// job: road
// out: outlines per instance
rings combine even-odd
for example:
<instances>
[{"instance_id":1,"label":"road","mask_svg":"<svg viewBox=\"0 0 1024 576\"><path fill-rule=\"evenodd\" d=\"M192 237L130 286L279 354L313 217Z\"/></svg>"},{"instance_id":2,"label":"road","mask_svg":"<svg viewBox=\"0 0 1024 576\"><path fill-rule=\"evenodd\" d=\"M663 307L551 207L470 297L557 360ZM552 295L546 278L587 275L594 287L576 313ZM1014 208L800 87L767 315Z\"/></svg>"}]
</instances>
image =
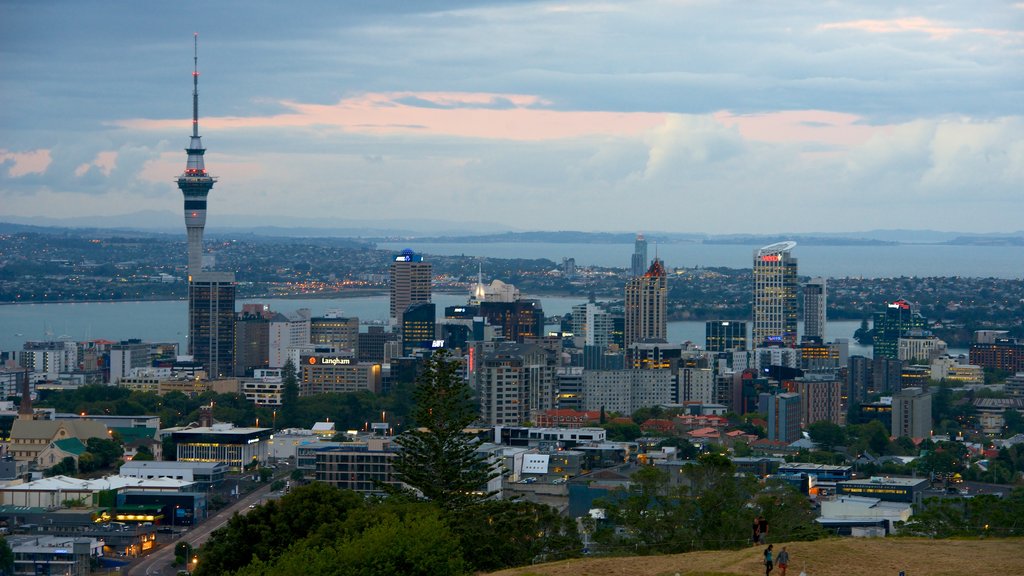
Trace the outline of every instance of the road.
<instances>
[{"instance_id":1,"label":"road","mask_svg":"<svg viewBox=\"0 0 1024 576\"><path fill-rule=\"evenodd\" d=\"M211 533L227 524L235 513L245 514L248 510L249 505L258 504L264 500L271 491L268 484L243 497L233 504L223 509L196 527L182 534L180 538L172 541L144 557L137 562L129 566L126 573L130 576L159 576L175 574L178 570L171 566L174 559L174 549L178 543L183 541L189 543L193 549L198 548L208 540Z\"/></svg>"}]
</instances>

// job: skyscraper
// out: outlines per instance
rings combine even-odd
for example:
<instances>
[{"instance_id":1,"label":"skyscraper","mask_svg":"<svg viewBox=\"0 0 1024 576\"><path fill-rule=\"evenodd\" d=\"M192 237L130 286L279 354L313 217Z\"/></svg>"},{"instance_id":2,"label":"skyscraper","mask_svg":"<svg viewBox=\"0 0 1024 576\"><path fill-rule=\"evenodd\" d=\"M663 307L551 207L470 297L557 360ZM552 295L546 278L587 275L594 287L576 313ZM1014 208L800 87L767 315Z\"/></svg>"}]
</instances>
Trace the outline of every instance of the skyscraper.
<instances>
[{"instance_id":1,"label":"skyscraper","mask_svg":"<svg viewBox=\"0 0 1024 576\"><path fill-rule=\"evenodd\" d=\"M911 304L905 300L901 299L887 304L885 312L878 312L874 314L873 330L874 334L873 345L874 358L887 358L894 359L898 358L899 344L899 339L913 331L923 331L926 327L926 320L912 308Z\"/></svg>"},{"instance_id":2,"label":"skyscraper","mask_svg":"<svg viewBox=\"0 0 1024 576\"><path fill-rule=\"evenodd\" d=\"M927 438L931 437L932 417L931 413L932 403L932 393L924 388L912 387L902 390L893 395L891 434L896 437Z\"/></svg>"},{"instance_id":3,"label":"skyscraper","mask_svg":"<svg viewBox=\"0 0 1024 576\"><path fill-rule=\"evenodd\" d=\"M645 340L656 340L665 341L667 337L667 278L663 264L659 259L655 259L646 273L630 280L625 287L625 316L624 347L628 349L633 343Z\"/></svg>"},{"instance_id":4,"label":"skyscraper","mask_svg":"<svg viewBox=\"0 0 1024 576\"><path fill-rule=\"evenodd\" d=\"M705 331L706 336L705 349L710 352L724 352L728 350L736 350L743 351L747 350L747 323L743 322L718 320L706 322Z\"/></svg>"},{"instance_id":5,"label":"skyscraper","mask_svg":"<svg viewBox=\"0 0 1024 576\"><path fill-rule=\"evenodd\" d=\"M632 277L638 277L643 275L647 268L647 242L642 233L637 235L635 242L635 247L631 259L631 273Z\"/></svg>"},{"instance_id":6,"label":"skyscraper","mask_svg":"<svg viewBox=\"0 0 1024 576\"><path fill-rule=\"evenodd\" d=\"M770 245L755 251L753 262L754 288L752 345L756 348L768 342L776 343L781 342L789 347L795 347L797 340L797 259L791 256L790 252L796 246L795 242L788 241Z\"/></svg>"},{"instance_id":7,"label":"skyscraper","mask_svg":"<svg viewBox=\"0 0 1024 576\"><path fill-rule=\"evenodd\" d=\"M397 326L401 321L401 316L410 305L431 301L432 264L423 261L423 257L410 249L406 249L393 257L390 269L390 323Z\"/></svg>"},{"instance_id":8,"label":"skyscraper","mask_svg":"<svg viewBox=\"0 0 1024 576\"><path fill-rule=\"evenodd\" d=\"M188 243L188 290L189 318L188 351L196 361L202 363L210 377L228 376L233 373L234 364L235 278L232 272L202 271L202 243L206 219L207 197L216 180L206 172L204 161L205 153L198 130L198 79L197 34L195 40L193 82L193 111L192 134L187 153L186 171L176 181L184 197L184 212Z\"/></svg>"},{"instance_id":9,"label":"skyscraper","mask_svg":"<svg viewBox=\"0 0 1024 576\"><path fill-rule=\"evenodd\" d=\"M803 339L823 344L825 337L827 295L826 278L817 277L807 282L803 287L803 314L804 330Z\"/></svg>"}]
</instances>

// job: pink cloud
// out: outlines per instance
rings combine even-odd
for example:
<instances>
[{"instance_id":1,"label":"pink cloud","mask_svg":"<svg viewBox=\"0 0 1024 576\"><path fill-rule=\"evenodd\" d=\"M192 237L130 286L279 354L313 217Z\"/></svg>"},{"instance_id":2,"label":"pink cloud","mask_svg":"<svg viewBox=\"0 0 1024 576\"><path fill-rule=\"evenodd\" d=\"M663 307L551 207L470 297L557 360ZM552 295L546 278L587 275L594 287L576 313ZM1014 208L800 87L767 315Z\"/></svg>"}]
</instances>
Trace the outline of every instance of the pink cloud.
<instances>
[{"instance_id":1,"label":"pink cloud","mask_svg":"<svg viewBox=\"0 0 1024 576\"><path fill-rule=\"evenodd\" d=\"M42 174L46 171L52 161L50 150L46 149L39 149L26 152L12 152L5 149L0 149L0 165L12 162L12 165L8 169L8 175L12 177L19 177L34 173Z\"/></svg>"},{"instance_id":2,"label":"pink cloud","mask_svg":"<svg viewBox=\"0 0 1024 576\"><path fill-rule=\"evenodd\" d=\"M737 127L744 139L766 142L784 143L811 142L846 148L863 143L883 128L859 123L862 119L854 114L817 110L800 110L775 112L756 114L734 114L728 111L723 111L713 114L714 118L723 125Z\"/></svg>"},{"instance_id":3,"label":"pink cloud","mask_svg":"<svg viewBox=\"0 0 1024 576\"><path fill-rule=\"evenodd\" d=\"M930 19L921 17L910 17L893 19L866 19L823 24L818 26L818 30L856 30L876 34L887 34L911 32L923 33L935 40L946 40L955 35L968 33L1001 38L1014 37L1021 38L1021 32L986 28L960 28L940 23Z\"/></svg>"},{"instance_id":4,"label":"pink cloud","mask_svg":"<svg viewBox=\"0 0 1024 576\"><path fill-rule=\"evenodd\" d=\"M95 167L105 176L109 176L112 171L116 167L118 155L118 151L103 151L98 153L94 159L90 162L84 163L78 166L74 172L76 177L80 177L86 174L90 169Z\"/></svg>"},{"instance_id":5,"label":"pink cloud","mask_svg":"<svg viewBox=\"0 0 1024 576\"><path fill-rule=\"evenodd\" d=\"M207 167L212 175L218 178L223 177L235 182L248 181L262 176L264 166L259 162L223 154L208 154L206 160ZM145 162L139 172L139 178L145 181L163 183L176 178L185 169L186 157L185 152L162 152L160 155Z\"/></svg>"},{"instance_id":6,"label":"pink cloud","mask_svg":"<svg viewBox=\"0 0 1024 576\"><path fill-rule=\"evenodd\" d=\"M251 128L328 128L354 133L386 135L393 134L474 138L519 141L541 141L592 136L641 136L668 123L672 115L664 113L555 110L547 107L551 103L534 95L442 92L399 92L395 93L371 93L344 99L332 105L302 103L293 101L280 102L289 112L259 117L212 117L201 119L201 128L215 130L235 130ZM755 141L779 143L811 142L840 147L848 147L864 142L880 129L860 123L861 117L850 114L817 110L801 110L742 115L723 110L711 116L722 126L738 128L744 138ZM187 120L160 120L136 119L120 122L120 126L145 130L178 130L189 125ZM173 161L177 169L181 159L175 156Z\"/></svg>"},{"instance_id":7,"label":"pink cloud","mask_svg":"<svg viewBox=\"0 0 1024 576\"><path fill-rule=\"evenodd\" d=\"M667 115L660 113L588 111L563 111L543 108L548 102L536 96L516 94L417 92L373 93L344 99L333 105L308 104L291 101L280 102L291 112L263 117L213 117L200 119L201 127L213 130L282 127L330 127L353 133L386 134L416 134L524 141L540 141L602 134L615 135L638 135L664 122ZM137 119L118 123L123 127L147 130L168 130L182 127L182 120L157 120Z\"/></svg>"}]
</instances>

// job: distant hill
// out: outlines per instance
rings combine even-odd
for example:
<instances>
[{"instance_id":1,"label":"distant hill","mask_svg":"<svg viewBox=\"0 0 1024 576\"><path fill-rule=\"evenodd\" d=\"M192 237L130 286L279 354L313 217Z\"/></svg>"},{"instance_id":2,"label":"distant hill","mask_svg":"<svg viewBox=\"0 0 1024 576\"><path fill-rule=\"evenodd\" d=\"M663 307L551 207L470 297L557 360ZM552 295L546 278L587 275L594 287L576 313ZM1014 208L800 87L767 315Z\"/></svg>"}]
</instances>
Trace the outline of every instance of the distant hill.
<instances>
[{"instance_id":1,"label":"distant hill","mask_svg":"<svg viewBox=\"0 0 1024 576\"><path fill-rule=\"evenodd\" d=\"M907 576L956 576L1024 574L1024 539L935 540L910 538L836 538L812 542L799 542L786 544L791 557L788 576L799 576L802 570L809 576L896 576L903 570ZM762 562L762 545L734 551L710 551L676 555L632 557L591 558L536 565L491 573L490 576L674 576L724 576L765 574ZM775 552L781 549L781 544L775 544Z\"/></svg>"}]
</instances>

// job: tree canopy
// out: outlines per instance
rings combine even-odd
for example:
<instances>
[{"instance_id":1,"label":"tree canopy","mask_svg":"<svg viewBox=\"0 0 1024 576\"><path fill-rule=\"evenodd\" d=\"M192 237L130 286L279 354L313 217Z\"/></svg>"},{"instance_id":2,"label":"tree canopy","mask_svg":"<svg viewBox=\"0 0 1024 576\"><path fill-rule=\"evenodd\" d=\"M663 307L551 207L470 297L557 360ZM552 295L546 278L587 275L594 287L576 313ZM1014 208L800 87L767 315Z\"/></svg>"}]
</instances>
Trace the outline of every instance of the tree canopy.
<instances>
[{"instance_id":1,"label":"tree canopy","mask_svg":"<svg viewBox=\"0 0 1024 576\"><path fill-rule=\"evenodd\" d=\"M461 509L487 498L486 484L500 473L476 451L478 444L476 437L465 430L477 417L478 412L468 385L459 374L460 363L449 358L447 351L441 350L426 362L413 392L414 404L412 415L413 425L395 439L401 449L394 465L396 478L419 493L422 497L448 509Z\"/></svg>"}]
</instances>

